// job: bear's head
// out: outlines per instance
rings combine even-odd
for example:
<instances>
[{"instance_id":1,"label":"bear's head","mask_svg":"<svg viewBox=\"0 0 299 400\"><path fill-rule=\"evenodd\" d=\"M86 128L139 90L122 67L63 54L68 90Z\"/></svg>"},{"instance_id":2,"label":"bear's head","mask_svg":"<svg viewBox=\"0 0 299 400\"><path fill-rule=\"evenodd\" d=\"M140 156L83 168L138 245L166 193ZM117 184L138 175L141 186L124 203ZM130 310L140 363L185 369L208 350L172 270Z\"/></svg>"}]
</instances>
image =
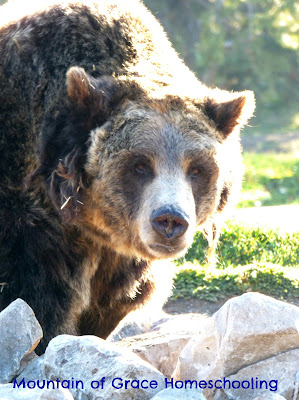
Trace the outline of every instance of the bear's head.
<instances>
[{"instance_id":1,"label":"bear's head","mask_svg":"<svg viewBox=\"0 0 299 400\"><path fill-rule=\"evenodd\" d=\"M242 165L239 141L239 130L252 115L254 108L254 98L251 92L232 93L216 90L201 99L182 98L171 95L156 99L149 95L132 80L109 77L93 78L81 68L73 67L67 73L67 88L69 99L69 117L68 128L60 129L60 141L49 133L45 153L52 142L52 169L46 178L52 200L65 222L75 224L92 240L123 254L150 259L174 258L183 255L192 242L195 231L201 227L213 243L218 237L218 217L239 191L242 177Z\"/></svg>"}]
</instances>

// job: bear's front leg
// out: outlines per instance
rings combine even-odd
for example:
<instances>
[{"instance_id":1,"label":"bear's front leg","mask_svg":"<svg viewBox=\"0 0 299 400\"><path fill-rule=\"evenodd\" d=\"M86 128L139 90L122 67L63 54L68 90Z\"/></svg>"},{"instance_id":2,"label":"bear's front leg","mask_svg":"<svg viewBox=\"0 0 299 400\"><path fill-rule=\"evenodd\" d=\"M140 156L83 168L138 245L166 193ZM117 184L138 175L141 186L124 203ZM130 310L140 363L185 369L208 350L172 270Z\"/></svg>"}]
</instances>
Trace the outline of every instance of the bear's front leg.
<instances>
[{"instance_id":1,"label":"bear's front leg","mask_svg":"<svg viewBox=\"0 0 299 400\"><path fill-rule=\"evenodd\" d=\"M56 336L63 333L76 334L76 324L73 318L72 307L74 300L76 294L67 281L61 279L61 274L53 275L47 270L48 266L36 263L37 262L19 251L15 253L14 260L9 260L10 256L1 259L1 281L6 282L0 295L0 310L4 309L13 301L18 298L23 299L33 310L43 330L43 337L37 348L37 353L42 354L50 340ZM9 276L2 270L8 268L15 271Z\"/></svg>"},{"instance_id":2,"label":"bear's front leg","mask_svg":"<svg viewBox=\"0 0 299 400\"><path fill-rule=\"evenodd\" d=\"M43 338L37 349L38 354L42 353L51 339L59 334L65 333L76 334L76 315L80 314L84 306L82 296L87 294L82 289L82 284L84 252L79 249L73 234L64 235L59 224L59 220L53 215L47 215L46 210L35 208L22 201L11 203L12 197L7 196L2 203L2 208L0 212L0 281L3 285L3 289L0 293L0 311L9 305L14 299L20 298L27 302L34 312L43 330ZM73 245L69 246L72 238Z\"/></svg>"}]
</instances>

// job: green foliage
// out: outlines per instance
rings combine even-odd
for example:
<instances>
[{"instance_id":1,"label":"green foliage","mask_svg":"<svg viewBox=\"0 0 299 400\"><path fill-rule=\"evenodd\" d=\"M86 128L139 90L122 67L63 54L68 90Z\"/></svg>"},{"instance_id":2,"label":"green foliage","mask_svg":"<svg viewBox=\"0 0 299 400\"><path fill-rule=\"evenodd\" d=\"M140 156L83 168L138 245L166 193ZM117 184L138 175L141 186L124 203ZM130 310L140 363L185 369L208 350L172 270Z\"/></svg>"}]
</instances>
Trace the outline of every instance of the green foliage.
<instances>
[{"instance_id":1,"label":"green foliage","mask_svg":"<svg viewBox=\"0 0 299 400\"><path fill-rule=\"evenodd\" d=\"M299 159L289 154L261 153L263 154L244 153L245 173L241 201L238 207L248 207L258 205L265 206L287 204L299 204Z\"/></svg>"},{"instance_id":2,"label":"green foliage","mask_svg":"<svg viewBox=\"0 0 299 400\"><path fill-rule=\"evenodd\" d=\"M219 261L223 268L229 265L243 265L260 262L269 262L283 266L291 266L299 264L299 233L290 234L257 227L244 227L232 224L228 224L228 228L224 233L220 241L220 246L218 250Z\"/></svg>"},{"instance_id":3,"label":"green foliage","mask_svg":"<svg viewBox=\"0 0 299 400\"><path fill-rule=\"evenodd\" d=\"M173 291L172 299L195 297L204 300L213 301L217 301L228 296L239 295L250 291L254 291L266 294L277 298L286 300L292 298L299 297L299 270L295 268L282 267L278 265L262 263L236 267L228 267L222 270L214 268L201 267L199 264L186 263L183 268L178 269L175 282L175 287Z\"/></svg>"},{"instance_id":4,"label":"green foliage","mask_svg":"<svg viewBox=\"0 0 299 400\"><path fill-rule=\"evenodd\" d=\"M205 300L216 301L227 296L238 295L250 291L257 291L281 299L287 299L299 297L299 233L291 234L258 228L244 227L232 224L228 224L221 237L217 252L219 262L216 267L209 266L205 261L204 253L207 243L202 234L197 233L193 244L185 257L175 262L178 267L172 299L194 297Z\"/></svg>"},{"instance_id":5,"label":"green foliage","mask_svg":"<svg viewBox=\"0 0 299 400\"><path fill-rule=\"evenodd\" d=\"M218 268L226 268L230 266L237 266L258 263L269 262L275 264L279 264L282 266L294 266L299 265L299 232L294 234L282 233L277 231L267 230L257 227L257 228L241 226L229 223L223 233L220 239L217 251L218 261ZM193 262L195 261L201 264L205 264L205 250L208 244L202 234L199 231L195 236L194 241L186 256L177 261L177 265L182 265L187 261Z\"/></svg>"}]
</instances>

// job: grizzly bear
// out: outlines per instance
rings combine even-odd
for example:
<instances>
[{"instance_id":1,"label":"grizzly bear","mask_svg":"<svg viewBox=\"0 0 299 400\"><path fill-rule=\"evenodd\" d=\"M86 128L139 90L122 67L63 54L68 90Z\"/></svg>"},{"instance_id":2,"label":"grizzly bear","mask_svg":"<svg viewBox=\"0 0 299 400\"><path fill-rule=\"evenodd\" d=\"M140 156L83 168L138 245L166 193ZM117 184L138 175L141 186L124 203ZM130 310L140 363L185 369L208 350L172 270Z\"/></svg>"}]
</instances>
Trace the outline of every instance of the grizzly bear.
<instances>
[{"instance_id":1,"label":"grizzly bear","mask_svg":"<svg viewBox=\"0 0 299 400\"><path fill-rule=\"evenodd\" d=\"M0 310L19 297L25 300L33 309L45 333L39 348L40 354L51 338L61 333L97 335L105 339L122 318L151 299L163 268L160 260L178 258L185 253L197 229L204 230L212 245L218 240L219 217L241 187L242 167L239 132L254 112L254 98L251 92L232 93L205 87L184 64L173 49L159 23L140 1L104 0L61 1L56 0L26 1L18 4L9 2L0 9L0 281Z\"/></svg>"}]
</instances>

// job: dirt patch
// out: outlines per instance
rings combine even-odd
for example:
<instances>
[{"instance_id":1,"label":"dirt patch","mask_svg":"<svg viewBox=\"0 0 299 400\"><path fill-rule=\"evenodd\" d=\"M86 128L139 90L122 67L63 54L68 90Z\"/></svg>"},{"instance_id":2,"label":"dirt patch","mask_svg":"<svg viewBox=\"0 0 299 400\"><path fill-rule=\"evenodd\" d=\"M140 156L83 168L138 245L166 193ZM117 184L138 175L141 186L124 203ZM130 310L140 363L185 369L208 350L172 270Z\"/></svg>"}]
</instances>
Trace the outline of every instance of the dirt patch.
<instances>
[{"instance_id":1,"label":"dirt patch","mask_svg":"<svg viewBox=\"0 0 299 400\"><path fill-rule=\"evenodd\" d=\"M187 314L191 313L200 314L206 316L211 316L223 306L225 302L235 296L231 296L221 300L217 302L211 302L194 298L195 299L178 299L174 301L168 301L163 308L164 311L169 314ZM288 302L294 305L299 307L299 298L288 299Z\"/></svg>"},{"instance_id":2,"label":"dirt patch","mask_svg":"<svg viewBox=\"0 0 299 400\"><path fill-rule=\"evenodd\" d=\"M230 297L221 300L217 302L211 302L194 298L188 299L178 299L174 301L168 301L163 308L163 312L164 311L169 314L179 314L192 313L196 313L204 315L209 316L213 315L218 309L222 307L222 306Z\"/></svg>"}]
</instances>

